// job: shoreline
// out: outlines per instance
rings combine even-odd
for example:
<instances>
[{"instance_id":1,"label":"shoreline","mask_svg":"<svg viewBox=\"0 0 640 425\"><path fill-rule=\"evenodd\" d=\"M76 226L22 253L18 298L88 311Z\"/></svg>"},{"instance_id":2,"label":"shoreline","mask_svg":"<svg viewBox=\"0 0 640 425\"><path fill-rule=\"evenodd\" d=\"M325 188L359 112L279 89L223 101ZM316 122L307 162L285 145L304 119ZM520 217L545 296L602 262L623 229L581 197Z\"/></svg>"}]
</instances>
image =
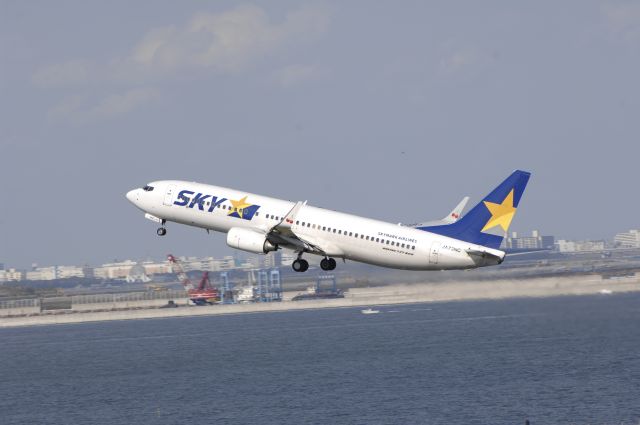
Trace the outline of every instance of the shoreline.
<instances>
[{"instance_id":1,"label":"shoreline","mask_svg":"<svg viewBox=\"0 0 640 425\"><path fill-rule=\"evenodd\" d=\"M283 302L197 306L187 306L187 300L176 300L177 308L161 308L157 307L110 311L71 311L0 318L0 328L15 328L19 327L124 320L148 319L170 317L188 317L287 311L332 308L365 307L419 303L465 301L518 298L535 298L577 295L613 294L640 291L640 275L619 279L604 279L598 275L581 276L548 278L508 279L489 281L453 281L437 283L427 283L397 284L368 288L352 288L345 294L345 298L301 301L290 301L291 297L297 294L292 292L286 293Z\"/></svg>"}]
</instances>

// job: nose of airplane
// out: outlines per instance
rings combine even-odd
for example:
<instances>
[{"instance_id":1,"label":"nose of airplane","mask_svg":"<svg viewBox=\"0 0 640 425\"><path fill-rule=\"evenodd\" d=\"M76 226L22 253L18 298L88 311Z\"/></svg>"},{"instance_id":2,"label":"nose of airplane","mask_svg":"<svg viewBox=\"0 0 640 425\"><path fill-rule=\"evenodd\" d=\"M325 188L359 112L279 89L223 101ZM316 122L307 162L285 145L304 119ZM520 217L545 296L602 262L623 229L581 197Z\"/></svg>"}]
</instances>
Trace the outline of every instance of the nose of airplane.
<instances>
[{"instance_id":1,"label":"nose of airplane","mask_svg":"<svg viewBox=\"0 0 640 425\"><path fill-rule=\"evenodd\" d=\"M128 192L127 191L126 198L135 205L138 200L138 193L139 189L135 189Z\"/></svg>"}]
</instances>

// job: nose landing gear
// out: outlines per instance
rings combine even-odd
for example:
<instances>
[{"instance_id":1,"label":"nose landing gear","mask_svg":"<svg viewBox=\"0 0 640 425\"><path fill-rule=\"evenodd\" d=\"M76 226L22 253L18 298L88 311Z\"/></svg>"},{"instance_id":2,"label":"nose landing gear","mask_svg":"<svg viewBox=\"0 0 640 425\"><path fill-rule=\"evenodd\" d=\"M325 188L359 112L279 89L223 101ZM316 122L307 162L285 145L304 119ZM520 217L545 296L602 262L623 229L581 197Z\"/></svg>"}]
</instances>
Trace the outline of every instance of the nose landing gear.
<instances>
[{"instance_id":1,"label":"nose landing gear","mask_svg":"<svg viewBox=\"0 0 640 425\"><path fill-rule=\"evenodd\" d=\"M157 234L158 236L162 236L166 235L167 230L166 229L164 226L166 224L166 220L163 219L162 222L162 226L157 229Z\"/></svg>"}]
</instances>

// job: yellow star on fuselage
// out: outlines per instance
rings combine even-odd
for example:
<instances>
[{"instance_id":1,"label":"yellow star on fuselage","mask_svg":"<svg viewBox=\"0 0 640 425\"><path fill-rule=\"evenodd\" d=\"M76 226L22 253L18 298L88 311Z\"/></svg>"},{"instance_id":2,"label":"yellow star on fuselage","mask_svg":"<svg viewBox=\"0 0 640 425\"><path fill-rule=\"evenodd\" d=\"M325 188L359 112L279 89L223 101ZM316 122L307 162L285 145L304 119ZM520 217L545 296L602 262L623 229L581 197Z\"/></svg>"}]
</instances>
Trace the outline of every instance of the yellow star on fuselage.
<instances>
[{"instance_id":1,"label":"yellow star on fuselage","mask_svg":"<svg viewBox=\"0 0 640 425\"><path fill-rule=\"evenodd\" d=\"M246 196L237 201L231 200L230 201L232 204L232 209L230 213L227 215L233 215L231 214L237 213L240 218L243 218L244 210L246 208L251 206L253 204L249 204L246 202L247 196Z\"/></svg>"},{"instance_id":2,"label":"yellow star on fuselage","mask_svg":"<svg viewBox=\"0 0 640 425\"><path fill-rule=\"evenodd\" d=\"M514 190L512 189L501 204L484 201L484 203L492 216L481 231L483 232L499 225L506 233L508 229L517 209L513 205Z\"/></svg>"}]
</instances>

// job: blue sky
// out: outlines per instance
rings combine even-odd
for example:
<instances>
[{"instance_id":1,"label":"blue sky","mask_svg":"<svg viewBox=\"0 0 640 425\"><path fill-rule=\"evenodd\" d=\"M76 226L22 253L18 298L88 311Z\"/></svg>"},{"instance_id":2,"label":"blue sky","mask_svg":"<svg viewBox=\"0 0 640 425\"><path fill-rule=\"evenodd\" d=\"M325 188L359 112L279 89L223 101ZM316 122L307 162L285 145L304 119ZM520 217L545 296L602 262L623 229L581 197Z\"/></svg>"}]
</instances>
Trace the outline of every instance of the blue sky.
<instances>
[{"instance_id":1,"label":"blue sky","mask_svg":"<svg viewBox=\"0 0 640 425\"><path fill-rule=\"evenodd\" d=\"M534 229L563 238L611 238L615 233L640 226L636 174L640 128L640 3L619 1L517 2L377 2L359 1L199 2L40 2L0 1L0 180L0 261L10 265L99 263L117 258L160 258L169 251L179 255L221 255L229 253L222 235L174 225L164 239L157 238L154 225L123 198L126 191L157 179L195 180L308 203L395 222L412 222L442 217L466 194L475 203L516 167L534 173L511 229L523 232Z\"/></svg>"}]
</instances>

